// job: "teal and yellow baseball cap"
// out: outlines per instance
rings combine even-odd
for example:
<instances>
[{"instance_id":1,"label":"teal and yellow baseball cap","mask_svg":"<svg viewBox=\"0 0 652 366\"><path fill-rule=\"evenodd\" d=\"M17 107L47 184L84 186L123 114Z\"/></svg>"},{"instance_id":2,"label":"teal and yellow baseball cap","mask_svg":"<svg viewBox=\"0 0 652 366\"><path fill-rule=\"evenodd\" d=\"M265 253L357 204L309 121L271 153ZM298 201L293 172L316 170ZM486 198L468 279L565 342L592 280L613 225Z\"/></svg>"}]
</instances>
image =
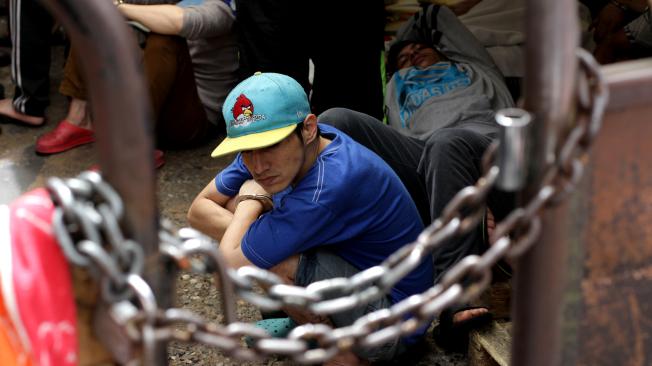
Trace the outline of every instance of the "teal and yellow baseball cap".
<instances>
[{"instance_id":1,"label":"teal and yellow baseball cap","mask_svg":"<svg viewBox=\"0 0 652 366\"><path fill-rule=\"evenodd\" d=\"M306 93L299 83L290 77L282 74L256 72L254 75L244 80L231 91L223 104L222 111L226 125L227 136L212 152L211 157L218 157L231 153L262 148L278 143L292 133L298 123L303 122L305 118L310 112L310 106Z\"/></svg>"}]
</instances>

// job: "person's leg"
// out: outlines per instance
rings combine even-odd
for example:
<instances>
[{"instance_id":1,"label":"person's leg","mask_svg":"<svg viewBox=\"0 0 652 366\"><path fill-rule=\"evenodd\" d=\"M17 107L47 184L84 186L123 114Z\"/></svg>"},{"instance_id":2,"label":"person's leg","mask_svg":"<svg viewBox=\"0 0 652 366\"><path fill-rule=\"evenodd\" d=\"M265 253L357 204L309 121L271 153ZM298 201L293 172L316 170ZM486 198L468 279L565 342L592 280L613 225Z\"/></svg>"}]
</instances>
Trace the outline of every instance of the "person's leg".
<instances>
[{"instance_id":1,"label":"person's leg","mask_svg":"<svg viewBox=\"0 0 652 366\"><path fill-rule=\"evenodd\" d=\"M482 175L482 156L492 140L487 136L468 130L456 128L436 130L426 142L423 156L419 166L419 173L424 176L430 199L431 214L434 220L439 217L448 203L461 189L475 184ZM464 351L468 337L468 329L487 322L492 317L486 305L476 304L474 308L468 304L446 310L440 315L439 324L433 331L434 340L443 348L454 351ZM486 249L486 229L484 225L479 225L468 233L445 242L432 253L436 283L454 265L467 255L480 254Z\"/></svg>"},{"instance_id":2,"label":"person's leg","mask_svg":"<svg viewBox=\"0 0 652 366\"><path fill-rule=\"evenodd\" d=\"M335 127L348 135L354 140L366 147L381 157L397 174L409 192L419 211L424 225L431 224L428 193L423 179L418 170L424 147L424 142L415 138L405 136L371 116L344 108L332 108L319 115L318 121Z\"/></svg>"},{"instance_id":3,"label":"person's leg","mask_svg":"<svg viewBox=\"0 0 652 366\"><path fill-rule=\"evenodd\" d=\"M301 28L301 20L309 17L300 10L306 7L305 2L300 0L236 0L238 23L237 27L240 64L239 72L242 79L247 78L257 71L282 73L293 78L303 86L307 93L311 92L308 80L308 59L305 40L305 33L309 30Z\"/></svg>"},{"instance_id":4,"label":"person's leg","mask_svg":"<svg viewBox=\"0 0 652 366\"><path fill-rule=\"evenodd\" d=\"M489 137L466 129L446 128L434 132L426 142L422 158L419 164L419 173L424 177L430 201L431 216L433 220L439 217L450 200L463 188L474 184L482 174L482 155L491 142ZM479 254L483 249L483 227L479 226L464 236L450 241L439 247L433 253L435 268L435 281L439 280L443 273L467 254Z\"/></svg>"},{"instance_id":5,"label":"person's leg","mask_svg":"<svg viewBox=\"0 0 652 366\"><path fill-rule=\"evenodd\" d=\"M474 185L483 174L482 159L485 151L493 140L489 137L467 129L453 128L446 128L434 132L426 142L422 158L419 164L419 172L424 178L430 200L431 216L435 219L439 217L450 200L463 188ZM435 281L439 280L445 271L468 254L478 254L486 249L486 227L481 224L473 230L467 234L445 243L433 252L435 268ZM493 189L488 195L487 202L496 221L502 220L514 205L514 195Z\"/></svg>"},{"instance_id":6,"label":"person's leg","mask_svg":"<svg viewBox=\"0 0 652 366\"><path fill-rule=\"evenodd\" d=\"M77 60L77 55L74 48L71 48L64 67L63 77L59 89L60 93L65 96L69 97L70 101L68 111L63 120L59 122L55 128L39 137L36 143L35 148L36 152L43 154L51 154L63 152L76 147L96 141L95 140L92 128L91 116L88 104L86 100L87 97L85 85L82 79Z\"/></svg>"},{"instance_id":7,"label":"person's leg","mask_svg":"<svg viewBox=\"0 0 652 366\"><path fill-rule=\"evenodd\" d=\"M195 82L193 67L186 41L181 37L150 34L147 38L143 54L144 71L148 85L153 112L156 123L156 131L159 144L166 147L184 147L200 141L206 137L210 127L203 105L200 100Z\"/></svg>"},{"instance_id":8,"label":"person's leg","mask_svg":"<svg viewBox=\"0 0 652 366\"><path fill-rule=\"evenodd\" d=\"M67 115L64 119L74 125L87 129L92 129L92 123L89 105L87 101L87 90L84 81L82 77L78 60L78 55L75 48L71 47L67 58L64 67L62 82L59 87L59 92L70 99L70 102Z\"/></svg>"},{"instance_id":9,"label":"person's leg","mask_svg":"<svg viewBox=\"0 0 652 366\"><path fill-rule=\"evenodd\" d=\"M322 280L333 278L349 278L361 271L334 252L322 247L301 254L298 259L295 257L291 260L295 263L285 270L290 271L296 267L295 275L291 275L275 272L296 285L305 287L312 283ZM345 311L332 314L328 316L311 314L307 316L305 311L293 311L293 309L286 309L287 314L300 324L309 322L313 323L318 322L328 324L336 328L352 325L358 319L377 310L388 308L393 304L387 295L377 300ZM359 358L370 361L381 361L392 360L398 355L406 351L406 347L401 340L395 339L375 348L365 349L355 349L354 353L339 355L343 360ZM328 294L333 297L342 295L340 294ZM271 270L277 270L276 266Z\"/></svg>"},{"instance_id":10,"label":"person's leg","mask_svg":"<svg viewBox=\"0 0 652 366\"><path fill-rule=\"evenodd\" d=\"M182 145L201 135L207 127L208 122L197 92L191 61L185 39L179 37L154 34L150 34L147 38L142 54L145 76L147 83L154 119L157 123L157 130L164 143L173 144L177 143ZM60 93L71 98L72 102L66 119L77 125L87 117L75 112L84 112L74 106L85 102L87 95L87 90L81 74L77 56L77 50L72 48L64 69L64 75L59 89Z\"/></svg>"},{"instance_id":11,"label":"person's leg","mask_svg":"<svg viewBox=\"0 0 652 366\"><path fill-rule=\"evenodd\" d=\"M49 103L50 38L53 21L49 13L35 0L10 0L10 22L12 45L12 79L16 85L13 101L3 100L0 104L0 113L11 118L33 125L39 125L43 123L45 110Z\"/></svg>"},{"instance_id":12,"label":"person's leg","mask_svg":"<svg viewBox=\"0 0 652 366\"><path fill-rule=\"evenodd\" d=\"M78 61L77 50L73 45L70 50L64 66L62 81L59 87L59 91L61 94L70 98L86 101L87 99L87 91L86 86L81 74L81 70Z\"/></svg>"},{"instance_id":13,"label":"person's leg","mask_svg":"<svg viewBox=\"0 0 652 366\"><path fill-rule=\"evenodd\" d=\"M167 146L187 146L205 137L210 129L210 123L207 118L197 92L192 65L185 40L179 37L149 34L142 54L146 79L159 142ZM47 154L62 152L80 145L94 141L90 110L87 106L87 89L79 68L76 49L72 49L64 68L64 76L59 89L61 94L70 97L71 101L67 116L55 129L39 138L36 147L37 152ZM157 165L161 164L162 158L158 157Z\"/></svg>"},{"instance_id":14,"label":"person's leg","mask_svg":"<svg viewBox=\"0 0 652 366\"><path fill-rule=\"evenodd\" d=\"M332 107L344 107L367 114L379 119L383 118L383 90L381 74L381 53L383 49L385 14L383 1L371 1L329 0L306 2L309 7L307 20L311 22L304 27L311 35L309 42L311 49L310 55L315 66L311 100L314 112L318 114Z\"/></svg>"}]
</instances>

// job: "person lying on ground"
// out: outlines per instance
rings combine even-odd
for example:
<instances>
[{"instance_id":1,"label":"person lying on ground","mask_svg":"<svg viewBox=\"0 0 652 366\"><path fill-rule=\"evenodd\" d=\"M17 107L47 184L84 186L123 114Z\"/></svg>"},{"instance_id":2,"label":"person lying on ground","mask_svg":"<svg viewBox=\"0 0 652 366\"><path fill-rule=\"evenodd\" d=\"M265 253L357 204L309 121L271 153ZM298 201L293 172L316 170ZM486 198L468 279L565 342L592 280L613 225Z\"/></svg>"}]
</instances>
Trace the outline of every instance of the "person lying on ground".
<instances>
[{"instance_id":1,"label":"person lying on ground","mask_svg":"<svg viewBox=\"0 0 652 366\"><path fill-rule=\"evenodd\" d=\"M494 124L493 117L496 110L513 106L514 102L504 82L503 76L486 50L448 8L431 5L427 9L416 14L399 29L395 42L391 46L388 53L387 70L391 78L388 83L385 103L389 125L408 135L425 139L434 131L443 127L460 126L485 134L492 132Z\"/></svg>"},{"instance_id":2,"label":"person lying on ground","mask_svg":"<svg viewBox=\"0 0 652 366\"><path fill-rule=\"evenodd\" d=\"M222 109L227 125L227 138L211 153L214 158L238 151L233 162L216 176L197 196L188 211L189 225L219 240L219 250L233 269L248 265L271 270L289 283L304 286L326 278L347 277L381 263L397 250L416 239L423 227L416 208L404 186L393 171L380 158L333 127L317 125L317 116L312 114L306 93L299 83L287 76L273 73L257 73L238 85L228 96ZM368 312L388 307L409 296L423 292L433 284L432 262L427 260L396 284L389 294L369 304L326 317L290 309L284 309L296 323L324 322L336 327L349 325ZM412 336L390 342L381 347L338 355L349 364L367 361L389 360L404 352L424 334L424 328Z\"/></svg>"},{"instance_id":3,"label":"person lying on ground","mask_svg":"<svg viewBox=\"0 0 652 366\"><path fill-rule=\"evenodd\" d=\"M389 126L368 115L341 108L328 110L319 116L319 122L334 126L377 154L387 162L402 180L419 210L423 222L427 225L440 216L454 195L463 188L474 184L483 173L482 156L497 134L497 126L494 119L495 112L499 109L513 106L512 98L491 58L484 48L447 8L432 5L414 15L399 31L397 38L388 55L388 68L393 74L388 86L386 102ZM446 242L433 252L435 281L439 280L448 269L468 255L483 253L487 247L487 218L482 225L463 236ZM489 315L486 305L474 307L463 305L442 314L436 337L442 346L459 349L463 347L466 327L476 321L487 319ZM502 219L514 205L512 195L494 190L488 197L489 212L498 219ZM494 216L487 215L491 222Z\"/></svg>"},{"instance_id":4,"label":"person lying on ground","mask_svg":"<svg viewBox=\"0 0 652 366\"><path fill-rule=\"evenodd\" d=\"M220 111L222 103L228 92L237 83L237 47L232 30L235 16L226 1L218 0L187 1L176 4L150 5L138 5L119 2L116 7L126 18L143 26L144 32L138 31L143 37L142 60L155 122L155 127L159 146L175 148L191 146L214 135L219 128L225 129ZM43 154L58 153L94 141L89 110L87 103L87 91L81 76L76 57L85 56L77 49L73 49L67 61L60 89L60 93L72 98L67 116L54 130L40 137L36 145L36 151Z\"/></svg>"}]
</instances>

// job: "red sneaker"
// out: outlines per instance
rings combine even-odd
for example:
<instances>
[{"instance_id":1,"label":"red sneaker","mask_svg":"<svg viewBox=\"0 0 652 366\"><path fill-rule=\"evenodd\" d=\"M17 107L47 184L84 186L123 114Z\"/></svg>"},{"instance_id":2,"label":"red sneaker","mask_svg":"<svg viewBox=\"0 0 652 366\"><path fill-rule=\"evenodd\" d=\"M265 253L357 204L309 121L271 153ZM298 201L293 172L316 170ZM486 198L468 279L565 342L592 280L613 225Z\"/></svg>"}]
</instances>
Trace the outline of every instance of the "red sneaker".
<instances>
[{"instance_id":1,"label":"red sneaker","mask_svg":"<svg viewBox=\"0 0 652 366\"><path fill-rule=\"evenodd\" d=\"M65 120L62 120L55 129L39 137L36 143L36 152L43 154L52 154L62 152L84 144L90 143L95 141L93 131L89 129L79 127Z\"/></svg>"}]
</instances>

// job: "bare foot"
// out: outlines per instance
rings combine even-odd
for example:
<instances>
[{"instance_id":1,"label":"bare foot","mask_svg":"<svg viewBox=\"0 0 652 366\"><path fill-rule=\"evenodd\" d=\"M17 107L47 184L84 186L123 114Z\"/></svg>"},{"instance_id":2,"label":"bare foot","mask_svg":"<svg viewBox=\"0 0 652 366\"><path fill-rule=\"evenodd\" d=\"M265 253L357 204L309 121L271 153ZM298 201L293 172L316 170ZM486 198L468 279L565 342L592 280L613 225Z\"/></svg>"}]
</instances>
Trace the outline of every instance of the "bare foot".
<instances>
[{"instance_id":1,"label":"bare foot","mask_svg":"<svg viewBox=\"0 0 652 366\"><path fill-rule=\"evenodd\" d=\"M488 309L484 308L475 308L477 309L472 309L460 311L455 314L453 318L453 324L454 324L469 320L475 317L479 316L483 314L488 313Z\"/></svg>"},{"instance_id":2,"label":"bare foot","mask_svg":"<svg viewBox=\"0 0 652 366\"><path fill-rule=\"evenodd\" d=\"M44 117L36 117L27 115L19 112L14 109L13 104L13 99L7 98L0 100L0 115L3 115L19 121L29 125L38 126L43 124L45 120Z\"/></svg>"}]
</instances>

